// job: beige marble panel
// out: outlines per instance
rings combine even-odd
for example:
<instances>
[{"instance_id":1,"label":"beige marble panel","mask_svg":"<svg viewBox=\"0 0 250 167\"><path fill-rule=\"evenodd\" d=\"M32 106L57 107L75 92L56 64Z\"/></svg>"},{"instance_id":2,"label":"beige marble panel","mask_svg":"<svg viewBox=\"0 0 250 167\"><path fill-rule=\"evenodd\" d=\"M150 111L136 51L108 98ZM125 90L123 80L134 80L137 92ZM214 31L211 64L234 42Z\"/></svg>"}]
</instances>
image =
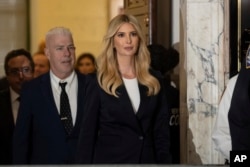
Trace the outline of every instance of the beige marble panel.
<instances>
[{"instance_id":1,"label":"beige marble panel","mask_svg":"<svg viewBox=\"0 0 250 167\"><path fill-rule=\"evenodd\" d=\"M184 53L186 61L187 89L187 113L188 117L187 138L187 150L188 156L187 161L191 164L219 164L224 162L224 161L219 153L215 151L211 138L211 136L219 102L225 84L226 66L225 58L228 48L228 23L226 20L227 12L228 8L227 1L219 0L183 0L181 3L183 10L182 16L185 17L183 25L186 32L184 32Z\"/></svg>"}]
</instances>

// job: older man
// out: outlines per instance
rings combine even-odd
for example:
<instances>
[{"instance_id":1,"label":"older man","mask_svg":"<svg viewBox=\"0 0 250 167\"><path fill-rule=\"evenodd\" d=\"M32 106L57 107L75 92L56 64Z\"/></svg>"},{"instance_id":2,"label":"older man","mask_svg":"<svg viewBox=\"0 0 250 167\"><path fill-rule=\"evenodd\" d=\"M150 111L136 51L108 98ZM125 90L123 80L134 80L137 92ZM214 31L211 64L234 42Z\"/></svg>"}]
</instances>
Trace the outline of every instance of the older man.
<instances>
[{"instance_id":1,"label":"older man","mask_svg":"<svg viewBox=\"0 0 250 167\"><path fill-rule=\"evenodd\" d=\"M46 36L46 44L45 53L50 62L50 72L40 77L36 78L26 85L24 85L24 88L21 94L21 103L16 128L14 133L13 148L13 160L15 164L69 164L73 163L81 123L84 111L85 100L97 84L91 84L95 77L91 75L90 76L86 76L79 74L74 71L75 57L75 47L72 35L69 29L62 27L57 27L50 30Z\"/></svg>"}]
</instances>

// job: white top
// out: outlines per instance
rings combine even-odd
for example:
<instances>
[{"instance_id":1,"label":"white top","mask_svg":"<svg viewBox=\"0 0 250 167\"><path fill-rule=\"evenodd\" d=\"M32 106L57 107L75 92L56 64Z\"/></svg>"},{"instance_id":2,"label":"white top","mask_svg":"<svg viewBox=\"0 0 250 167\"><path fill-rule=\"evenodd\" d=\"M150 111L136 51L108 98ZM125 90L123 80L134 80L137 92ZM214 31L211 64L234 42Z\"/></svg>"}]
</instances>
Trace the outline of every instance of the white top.
<instances>
[{"instance_id":1,"label":"white top","mask_svg":"<svg viewBox=\"0 0 250 167\"><path fill-rule=\"evenodd\" d=\"M53 94L57 109L58 109L58 113L60 114L60 100L61 88L59 84L59 82L67 82L65 89L68 96L70 105L72 118L73 124L74 125L75 125L77 110L77 98L78 86L78 82L77 77L75 72L74 72L67 78L63 80L62 80L57 77L50 71L51 79L52 90Z\"/></svg>"},{"instance_id":2,"label":"white top","mask_svg":"<svg viewBox=\"0 0 250 167\"><path fill-rule=\"evenodd\" d=\"M232 148L230 132L228 119L228 115L231 103L231 101L234 89L238 76L238 74L230 79L225 90L220 102L218 112L217 117L213 131L212 135L212 139L216 147L215 149L221 153L226 159L230 160L230 152Z\"/></svg>"},{"instance_id":3,"label":"white top","mask_svg":"<svg viewBox=\"0 0 250 167\"><path fill-rule=\"evenodd\" d=\"M14 122L14 124L16 124L17 114L18 116L18 111L20 103L17 99L18 99L19 95L20 94L17 94L10 86L10 93L11 99L12 111Z\"/></svg>"},{"instance_id":4,"label":"white top","mask_svg":"<svg viewBox=\"0 0 250 167\"><path fill-rule=\"evenodd\" d=\"M123 78L123 81L125 85L127 91L135 113L137 113L140 103L140 94L138 84L137 78L131 79L129 79Z\"/></svg>"}]
</instances>

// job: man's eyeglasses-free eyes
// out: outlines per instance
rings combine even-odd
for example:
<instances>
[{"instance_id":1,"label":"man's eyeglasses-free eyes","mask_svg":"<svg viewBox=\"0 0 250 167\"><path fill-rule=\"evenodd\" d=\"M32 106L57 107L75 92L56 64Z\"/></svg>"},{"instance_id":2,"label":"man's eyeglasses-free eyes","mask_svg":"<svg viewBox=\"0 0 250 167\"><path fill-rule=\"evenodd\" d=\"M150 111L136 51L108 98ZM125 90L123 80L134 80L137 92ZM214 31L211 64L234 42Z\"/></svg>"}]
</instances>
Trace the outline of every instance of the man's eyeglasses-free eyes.
<instances>
[{"instance_id":1,"label":"man's eyeglasses-free eyes","mask_svg":"<svg viewBox=\"0 0 250 167\"><path fill-rule=\"evenodd\" d=\"M24 76L26 76L28 77L32 75L32 69L29 67L24 67L20 68L13 68L8 70L8 75L13 76L19 76L21 72Z\"/></svg>"}]
</instances>

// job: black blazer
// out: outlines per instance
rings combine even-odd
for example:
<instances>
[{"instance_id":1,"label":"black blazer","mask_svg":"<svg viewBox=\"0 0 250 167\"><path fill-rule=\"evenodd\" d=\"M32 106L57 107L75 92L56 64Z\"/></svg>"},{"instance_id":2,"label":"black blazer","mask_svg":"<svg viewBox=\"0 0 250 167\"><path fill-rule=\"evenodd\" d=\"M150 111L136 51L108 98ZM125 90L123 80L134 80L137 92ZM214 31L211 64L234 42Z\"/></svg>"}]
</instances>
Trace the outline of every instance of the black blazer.
<instances>
[{"instance_id":1,"label":"black blazer","mask_svg":"<svg viewBox=\"0 0 250 167\"><path fill-rule=\"evenodd\" d=\"M147 89L144 85L139 85L140 97L141 99L139 108L137 114L134 113L128 94L124 85L122 85L117 90L119 98L117 98L104 92L100 87L96 91L99 93L94 93L87 101L86 110L80 136L76 159L77 163L91 163L114 164L125 163L129 164L150 163L170 163L170 159L171 159L169 151L170 144L169 133L169 113L164 92L162 89L158 95L154 96L146 96Z\"/></svg>"},{"instance_id":2,"label":"black blazer","mask_svg":"<svg viewBox=\"0 0 250 167\"><path fill-rule=\"evenodd\" d=\"M10 95L10 91L7 87L7 89L1 90L0 93L0 136L0 164L12 164L12 137L14 129L14 121L12 112L11 99Z\"/></svg>"},{"instance_id":3,"label":"black blazer","mask_svg":"<svg viewBox=\"0 0 250 167\"><path fill-rule=\"evenodd\" d=\"M94 89L94 84L91 84L92 80L95 76L91 75L85 76L81 74L77 74L78 79L77 114L76 122L73 131L68 138L66 134L55 104L50 81L50 74L48 73L41 76L24 85L21 94L21 103L13 138L13 162L16 164L68 164L73 163L73 157L74 157L81 123L83 116L85 102L88 94Z\"/></svg>"}]
</instances>

